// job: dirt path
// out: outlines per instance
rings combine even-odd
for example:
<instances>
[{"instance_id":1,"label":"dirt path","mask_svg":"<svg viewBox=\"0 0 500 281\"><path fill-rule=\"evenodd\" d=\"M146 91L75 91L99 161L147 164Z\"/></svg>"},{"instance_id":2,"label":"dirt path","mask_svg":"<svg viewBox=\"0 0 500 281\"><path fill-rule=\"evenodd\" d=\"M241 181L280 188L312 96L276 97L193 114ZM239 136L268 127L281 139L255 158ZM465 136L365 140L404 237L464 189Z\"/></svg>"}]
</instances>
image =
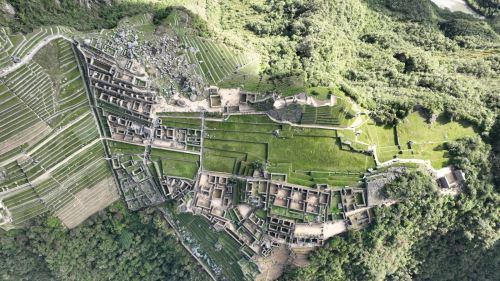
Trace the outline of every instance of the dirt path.
<instances>
[{"instance_id":1,"label":"dirt path","mask_svg":"<svg viewBox=\"0 0 500 281\"><path fill-rule=\"evenodd\" d=\"M29 51L27 55L23 57L20 61L2 69L0 69L0 77L6 76L7 75L15 71L32 60L32 59L37 52L52 41L60 38L64 38L65 40L72 41L72 40L64 35L60 34L56 34L58 35L51 35L43 39L42 41L38 42L36 46Z\"/></svg>"},{"instance_id":2,"label":"dirt path","mask_svg":"<svg viewBox=\"0 0 500 281\"><path fill-rule=\"evenodd\" d=\"M413 159L405 159L397 158L379 164L378 166L381 167L386 167L390 166L394 164L401 163L411 163L420 164L424 165L428 169L434 174L436 174L436 170L432 167L431 163L429 160L417 159L411 158Z\"/></svg>"}]
</instances>

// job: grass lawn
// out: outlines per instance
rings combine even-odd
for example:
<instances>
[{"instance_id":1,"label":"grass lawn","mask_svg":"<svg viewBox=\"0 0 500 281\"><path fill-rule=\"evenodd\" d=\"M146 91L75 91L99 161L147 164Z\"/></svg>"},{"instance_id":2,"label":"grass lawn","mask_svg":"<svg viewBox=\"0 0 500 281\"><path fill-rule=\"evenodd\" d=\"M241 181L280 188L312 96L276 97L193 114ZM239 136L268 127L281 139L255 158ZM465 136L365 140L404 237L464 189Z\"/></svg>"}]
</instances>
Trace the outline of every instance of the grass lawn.
<instances>
[{"instance_id":1,"label":"grass lawn","mask_svg":"<svg viewBox=\"0 0 500 281\"><path fill-rule=\"evenodd\" d=\"M127 155L144 154L144 147L142 146L125 143L112 141L107 141L108 147L110 150L111 154L122 154Z\"/></svg>"},{"instance_id":2,"label":"grass lawn","mask_svg":"<svg viewBox=\"0 0 500 281\"><path fill-rule=\"evenodd\" d=\"M232 115L228 118L228 122L249 123L259 123L259 124L263 123L275 125L279 125L275 123L266 115L264 114L260 115Z\"/></svg>"},{"instance_id":3,"label":"grass lawn","mask_svg":"<svg viewBox=\"0 0 500 281\"><path fill-rule=\"evenodd\" d=\"M197 155L174 151L163 150L161 149L152 148L150 156L152 161L157 161L161 162L161 166L162 170L165 175L183 177L193 179L198 171L199 156Z\"/></svg>"},{"instance_id":4,"label":"grass lawn","mask_svg":"<svg viewBox=\"0 0 500 281\"><path fill-rule=\"evenodd\" d=\"M409 140L419 144L426 143L444 142L458 139L467 136L473 136L475 133L473 128L469 125L456 122L451 122L449 119L442 115L432 124L427 123L416 111L407 117L404 121L397 125L397 129L401 145L406 145Z\"/></svg>"},{"instance_id":5,"label":"grass lawn","mask_svg":"<svg viewBox=\"0 0 500 281\"><path fill-rule=\"evenodd\" d=\"M160 117L161 121L162 121L162 125L170 127L183 128L201 129L201 119L190 118L174 117Z\"/></svg>"},{"instance_id":6,"label":"grass lawn","mask_svg":"<svg viewBox=\"0 0 500 281\"><path fill-rule=\"evenodd\" d=\"M424 118L421 117L418 112L413 112L402 122L397 126L397 130L403 152L399 157L402 158L417 158L430 160L434 168L440 168L448 165L447 151L444 150L443 145L445 142L452 141L468 136L473 136L475 133L473 127L465 123L453 122L443 115L439 116L436 121L432 124L427 123ZM411 148L407 145L410 140L414 143Z\"/></svg>"},{"instance_id":7,"label":"grass lawn","mask_svg":"<svg viewBox=\"0 0 500 281\"><path fill-rule=\"evenodd\" d=\"M359 173L364 172L367 168L374 167L374 162L372 158L363 154L340 149L339 141L334 130L293 128L289 126L281 126L280 137L272 135L273 128L279 128L279 124L268 124L267 117L245 116L236 117L232 117L226 122L210 122L207 126L213 128L208 132L209 137L205 141L205 157L204 167L208 169L213 168L217 171L231 172L231 166L240 164L245 165L256 160L270 162L270 170L290 175L292 170L310 171L341 172L352 172ZM303 181L308 182L310 177L306 176L305 178L296 178ZM267 120L264 124L256 123L261 119ZM284 169L278 168L287 165Z\"/></svg>"},{"instance_id":8,"label":"grass lawn","mask_svg":"<svg viewBox=\"0 0 500 281\"><path fill-rule=\"evenodd\" d=\"M203 168L207 170L223 172L229 173L233 173L234 171L237 159L233 157L231 157L219 155L218 156L216 152L210 150L206 150L205 152L203 164Z\"/></svg>"},{"instance_id":9,"label":"grass lawn","mask_svg":"<svg viewBox=\"0 0 500 281\"><path fill-rule=\"evenodd\" d=\"M398 147L394 145L395 146L389 146L377 148L377 155L380 162L385 162L394 159L395 157L399 157L400 155L399 153L400 151Z\"/></svg>"},{"instance_id":10,"label":"grass lawn","mask_svg":"<svg viewBox=\"0 0 500 281\"><path fill-rule=\"evenodd\" d=\"M311 88L307 88L306 93L311 96L317 99L322 100L326 100L330 98L330 95L336 95L340 90L336 88L332 87L309 87Z\"/></svg>"},{"instance_id":11,"label":"grass lawn","mask_svg":"<svg viewBox=\"0 0 500 281\"><path fill-rule=\"evenodd\" d=\"M230 120L222 122L214 121L206 121L206 130L213 130L236 131L257 132L267 133L271 133L277 129L281 129L281 125L277 124L263 123L244 123L234 122Z\"/></svg>"},{"instance_id":12,"label":"grass lawn","mask_svg":"<svg viewBox=\"0 0 500 281\"><path fill-rule=\"evenodd\" d=\"M272 163L292 163L293 169L309 171L337 171L364 172L367 168L374 167L374 163L371 157L358 153L341 150L337 138L319 137L292 137L294 138L281 139L275 138L271 140L269 148L270 154L269 161Z\"/></svg>"},{"instance_id":13,"label":"grass lawn","mask_svg":"<svg viewBox=\"0 0 500 281\"><path fill-rule=\"evenodd\" d=\"M226 138L214 139L206 139L204 143L205 148L209 148L221 150L228 151L243 153L247 154L246 161L266 160L266 153L267 145L264 141L259 143L252 140L247 141L240 139L235 140L231 137L235 134L240 134L240 132L233 133L226 133Z\"/></svg>"},{"instance_id":14,"label":"grass lawn","mask_svg":"<svg viewBox=\"0 0 500 281\"><path fill-rule=\"evenodd\" d=\"M199 163L199 157L198 155L174 151L152 148L150 154L151 160L156 162L161 165L161 169L165 175L183 177L192 179L197 174ZM136 145L125 143L109 141L108 146L112 154L137 155L144 155L144 147Z\"/></svg>"},{"instance_id":15,"label":"grass lawn","mask_svg":"<svg viewBox=\"0 0 500 281\"><path fill-rule=\"evenodd\" d=\"M191 162L179 160L165 159L161 159L162 170L165 175L182 177L192 179L195 177L198 170L198 162Z\"/></svg>"},{"instance_id":16,"label":"grass lawn","mask_svg":"<svg viewBox=\"0 0 500 281\"><path fill-rule=\"evenodd\" d=\"M430 160L433 167L438 169L444 167L448 165L448 153L441 145L431 144L417 144L413 145L413 149L409 150L403 150L403 154L398 155L399 158L417 158L421 159Z\"/></svg>"},{"instance_id":17,"label":"grass lawn","mask_svg":"<svg viewBox=\"0 0 500 281\"><path fill-rule=\"evenodd\" d=\"M377 145L377 153L379 161L383 162L391 160L395 157L408 159L411 158L430 160L434 168L440 168L446 166L448 162L447 153L443 148L443 143L475 134L474 130L471 125L451 121L442 115L432 124L427 123L425 119L417 112L413 112L402 122L395 127L388 125L376 125L372 120L360 127L361 134L360 134L357 141ZM400 149L396 146L396 130L399 137ZM412 149L408 145L409 141L413 142Z\"/></svg>"},{"instance_id":18,"label":"grass lawn","mask_svg":"<svg viewBox=\"0 0 500 281\"><path fill-rule=\"evenodd\" d=\"M265 219L266 219L267 214L265 213L267 212L262 209L257 209L259 210L256 210L255 214L258 218Z\"/></svg>"},{"instance_id":19,"label":"grass lawn","mask_svg":"<svg viewBox=\"0 0 500 281\"><path fill-rule=\"evenodd\" d=\"M362 131L358 138L359 141L369 144L376 144L377 148L390 146L396 146L394 130L393 126L389 125L377 125L374 121L370 120L365 124L360 127L359 130Z\"/></svg>"}]
</instances>

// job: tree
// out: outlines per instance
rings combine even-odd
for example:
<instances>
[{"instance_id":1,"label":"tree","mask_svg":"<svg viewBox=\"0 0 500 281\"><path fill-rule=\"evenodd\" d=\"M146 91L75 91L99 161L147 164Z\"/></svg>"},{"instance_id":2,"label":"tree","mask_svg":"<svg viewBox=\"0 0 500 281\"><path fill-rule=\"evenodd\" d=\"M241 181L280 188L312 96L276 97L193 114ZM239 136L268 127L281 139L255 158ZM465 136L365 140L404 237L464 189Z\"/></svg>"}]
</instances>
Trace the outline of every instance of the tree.
<instances>
[{"instance_id":1,"label":"tree","mask_svg":"<svg viewBox=\"0 0 500 281\"><path fill-rule=\"evenodd\" d=\"M150 209L134 213L128 211L122 203L118 203L86 220L83 224L72 230L65 229L57 219L52 217L42 217L33 221L31 225L25 229L8 232L0 235L0 264L2 280L145 280L209 280L208 276L180 245L165 221L157 211Z\"/></svg>"}]
</instances>

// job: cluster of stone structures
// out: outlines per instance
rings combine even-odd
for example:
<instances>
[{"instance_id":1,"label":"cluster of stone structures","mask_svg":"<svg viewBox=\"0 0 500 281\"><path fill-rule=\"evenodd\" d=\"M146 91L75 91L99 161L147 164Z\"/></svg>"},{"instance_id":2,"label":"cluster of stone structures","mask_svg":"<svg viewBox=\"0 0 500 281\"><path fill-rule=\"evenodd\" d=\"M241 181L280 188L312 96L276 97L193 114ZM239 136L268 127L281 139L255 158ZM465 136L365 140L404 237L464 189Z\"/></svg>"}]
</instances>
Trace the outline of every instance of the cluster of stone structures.
<instances>
[{"instance_id":1,"label":"cluster of stone structures","mask_svg":"<svg viewBox=\"0 0 500 281\"><path fill-rule=\"evenodd\" d=\"M282 244L286 244L292 247L312 247L322 245L327 238L349 229L359 229L365 226L373 220L373 214L367 203L366 188L357 188L331 189L328 185L324 184L308 187L291 184L283 181L271 180L270 176L258 177L238 177L228 174L212 172L201 172L191 191L184 189L183 196L188 195L189 200L185 200L184 210L206 217L213 225L217 229L223 230L240 243L243 252L251 256L257 255L267 256L274 247ZM341 209L340 213L332 213L337 208ZM334 202L333 197L340 199Z\"/></svg>"},{"instance_id":2,"label":"cluster of stone structures","mask_svg":"<svg viewBox=\"0 0 500 281\"><path fill-rule=\"evenodd\" d=\"M326 220L328 207L330 203L330 193L326 185L318 185L314 188L309 188L302 186L289 184L289 183L266 180L247 181L245 192L245 199L249 202L253 203L258 202L259 207L266 209L272 209L273 206L292 210L298 213L308 214L316 217L320 221Z\"/></svg>"},{"instance_id":3,"label":"cluster of stone structures","mask_svg":"<svg viewBox=\"0 0 500 281\"><path fill-rule=\"evenodd\" d=\"M185 150L189 147L200 147L201 141L201 130L197 129L189 128L180 128L172 127L161 125L161 119L160 121L160 125L157 126L154 132L154 140L155 144L164 147L168 147Z\"/></svg>"},{"instance_id":4,"label":"cluster of stone structures","mask_svg":"<svg viewBox=\"0 0 500 281\"><path fill-rule=\"evenodd\" d=\"M167 96L171 95L176 91L181 91L189 94L193 101L204 94L204 90L207 86L202 77L196 73L194 64L190 64L188 58L184 55L180 55L183 51L183 46L179 41L177 37L165 34L146 39L142 32L131 29L117 29L114 33L99 37L97 36L84 40L85 45L98 50L110 57L113 57L121 68L134 72L147 73L152 81L161 89L160 94Z\"/></svg>"},{"instance_id":5,"label":"cluster of stone structures","mask_svg":"<svg viewBox=\"0 0 500 281\"><path fill-rule=\"evenodd\" d=\"M460 187L463 182L465 182L465 174L460 170L454 170L450 169L447 173L445 173L440 177L438 178L438 182L441 187L444 188L448 188L446 189Z\"/></svg>"},{"instance_id":6,"label":"cluster of stone structures","mask_svg":"<svg viewBox=\"0 0 500 281\"><path fill-rule=\"evenodd\" d=\"M272 180L268 174L263 177L238 177L233 175L206 171L199 174L196 183L179 189L183 193L178 198L188 195L189 200L184 200L183 210L204 216L212 223L215 228L226 232L240 244L242 251L250 257L255 255L266 256L271 252L272 248L281 244L286 244L291 247L312 247L322 245L329 237L348 230L358 230L370 224L374 218L373 207L389 203L382 193L382 187L407 171L406 167L391 167L381 172L372 172L365 175L362 187L346 187L339 189L332 189L327 184L322 184L311 187L300 186L281 181Z\"/></svg>"},{"instance_id":7,"label":"cluster of stone structures","mask_svg":"<svg viewBox=\"0 0 500 281\"><path fill-rule=\"evenodd\" d=\"M163 176L160 181L163 188L164 195L170 199L178 199L183 198L183 196L193 189L193 181L191 180L178 177L167 176Z\"/></svg>"},{"instance_id":8,"label":"cluster of stone structures","mask_svg":"<svg viewBox=\"0 0 500 281\"><path fill-rule=\"evenodd\" d=\"M146 165L151 148L183 150L200 146L202 136L200 129L171 127L162 124L162 119L155 117L155 107L160 101L159 91L151 83L152 79L149 73L142 66L140 59L142 55L151 56L147 62L164 76L169 75L174 78L174 83L182 80L183 84L178 84L188 87L191 93L201 94L203 89L201 85L182 76L189 74L185 58L177 58L179 44L174 38L162 37L159 42L139 44L137 34L133 34L129 31L120 30L110 39L101 40L99 39L85 40L78 47L83 57L87 80L92 96L91 100L103 127L105 136L117 141L131 143L135 143L145 146L143 157L130 158L118 155L113 155L112 162L113 170L129 208L133 210L163 202L167 197L177 199L188 189L192 188L193 183L183 179L167 178L155 179Z\"/></svg>"},{"instance_id":9,"label":"cluster of stone structures","mask_svg":"<svg viewBox=\"0 0 500 281\"><path fill-rule=\"evenodd\" d=\"M98 103L102 108L106 108L110 115L115 115L115 118L108 118L108 120L112 120L121 125L127 121L125 115L130 120L142 123L148 122L152 122L152 107L156 100L156 93L149 89L147 77L141 75L118 67L114 58L94 48L90 47L84 45L81 49L86 59L89 82L94 96Z\"/></svg>"},{"instance_id":10,"label":"cluster of stone structures","mask_svg":"<svg viewBox=\"0 0 500 281\"><path fill-rule=\"evenodd\" d=\"M232 91L222 90L214 86L208 88L210 107L212 109L219 110L224 113L228 114L233 113L237 113L252 112L257 111L251 105L261 100L262 99L258 99L258 94L238 89L236 91ZM264 99L272 98L270 97L264 97Z\"/></svg>"},{"instance_id":11,"label":"cluster of stone structures","mask_svg":"<svg viewBox=\"0 0 500 281\"><path fill-rule=\"evenodd\" d=\"M142 55L143 61L146 66L154 65L158 72L153 76L162 78L166 77L170 77L170 95L175 88L176 85L180 85L180 90L185 93L189 93L192 101L203 95L207 85L201 76L196 74L195 70L196 66L194 64L190 64L188 59L185 55L180 56L178 55L182 50L183 46L176 37L171 37L164 35L157 38L153 41L148 42L144 45L139 47L139 51Z\"/></svg>"},{"instance_id":12,"label":"cluster of stone structures","mask_svg":"<svg viewBox=\"0 0 500 281\"><path fill-rule=\"evenodd\" d=\"M137 210L147 206L151 206L159 204L165 201L165 197L159 192L155 179L146 165L139 160L131 156L118 156L112 159L112 167L117 176L121 190L128 207L132 210Z\"/></svg>"},{"instance_id":13,"label":"cluster of stone structures","mask_svg":"<svg viewBox=\"0 0 500 281\"><path fill-rule=\"evenodd\" d=\"M205 171L199 172L195 181L188 179L163 175L158 178L154 177L148 165L148 153L152 146L166 149L200 151L203 141L203 128L181 128L164 125L161 118L156 118L155 107L159 101L159 92L152 87L150 73L141 67L136 58L149 58L144 63L148 69L153 64L159 73L151 75L170 75L184 91L192 93L191 102L202 92L202 83L194 76L193 80L186 79L185 75L190 73L186 58L173 57L180 45L174 38L165 37L142 45L137 43L137 37L121 30L113 40L103 45L101 41L89 42L79 47L85 59L89 85L94 99L94 104L110 132L110 137L115 140L145 145L144 157L118 155L111 159L113 168L128 207L133 210L162 203L170 198L181 202L179 210L203 216L209 220L215 229L226 232L240 244L242 253L249 257L269 255L274 247L283 244L293 247L313 247L322 245L327 239L344 231L361 229L373 221L373 207L387 202L381 193L383 186L403 173L405 168L390 168L383 172L366 174L363 186L334 189L326 184L317 184L313 188L288 183L286 175L262 173L247 177L240 177L228 174ZM208 91L208 111L228 114L235 113L251 113L255 111L254 104L269 100L275 108L285 107L289 104L320 106L332 106L337 102L333 97L328 101L318 101L304 94L284 99L269 96L259 100L257 94L238 90L222 90L211 86ZM444 188L454 186L463 180L463 174L455 171L438 180ZM115 44L128 46L116 49Z\"/></svg>"},{"instance_id":14,"label":"cluster of stone structures","mask_svg":"<svg viewBox=\"0 0 500 281\"><path fill-rule=\"evenodd\" d=\"M80 49L84 57L89 86L93 97L94 105L109 129L110 137L115 140L136 143L146 143L151 138L153 121L152 114L152 108L156 100L156 93L150 90L146 77L137 73L119 67L114 57L85 43ZM164 201L147 167L137 159L118 156L112 159L112 166L115 174L128 207L133 210Z\"/></svg>"}]
</instances>

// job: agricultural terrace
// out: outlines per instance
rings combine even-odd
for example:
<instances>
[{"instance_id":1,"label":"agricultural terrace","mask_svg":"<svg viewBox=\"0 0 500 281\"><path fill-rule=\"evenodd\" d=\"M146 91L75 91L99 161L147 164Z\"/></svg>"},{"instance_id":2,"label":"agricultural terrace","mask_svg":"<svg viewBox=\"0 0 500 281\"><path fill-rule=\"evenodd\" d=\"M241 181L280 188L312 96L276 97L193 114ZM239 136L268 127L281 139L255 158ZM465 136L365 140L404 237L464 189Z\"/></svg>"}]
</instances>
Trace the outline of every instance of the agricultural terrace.
<instances>
[{"instance_id":1,"label":"agricultural terrace","mask_svg":"<svg viewBox=\"0 0 500 281\"><path fill-rule=\"evenodd\" d=\"M52 42L41 50L35 57L33 61L25 65L14 72L2 78L4 82L0 87L0 118L7 121L0 124L0 148L1 154L8 152L25 143L34 144L53 129L65 125L89 110L82 79L80 75L74 54L70 43L61 39Z\"/></svg>"},{"instance_id":2,"label":"agricultural terrace","mask_svg":"<svg viewBox=\"0 0 500 281\"><path fill-rule=\"evenodd\" d=\"M103 180L111 177L109 166L104 158L104 152L101 143L97 142L87 149L76 154L65 161L64 165L59 166L49 173L29 184L20 192L9 195L2 200L11 213L13 218L13 224L17 226L21 225L30 219L48 211L55 212L66 206L69 202L73 201L76 195L81 191L85 189L91 188ZM68 216L85 212L85 206L77 206L81 208L66 208L66 212L60 214L61 217ZM94 197L99 199L99 192Z\"/></svg>"},{"instance_id":3,"label":"agricultural terrace","mask_svg":"<svg viewBox=\"0 0 500 281\"><path fill-rule=\"evenodd\" d=\"M159 176L165 175L194 179L199 167L199 155L169 150L155 148L151 148L150 155L150 159L153 163L155 173ZM146 147L131 144L113 141L109 141L107 142L111 155L128 155L137 157L137 159L141 161Z\"/></svg>"},{"instance_id":4,"label":"agricultural terrace","mask_svg":"<svg viewBox=\"0 0 500 281\"><path fill-rule=\"evenodd\" d=\"M373 158L364 154L342 149L336 130L298 128L274 123L265 115L251 115L249 116L232 116L226 121L206 121L206 129L207 135L204 141L203 167L205 170L225 172L241 175L249 175L253 174L256 162L269 163L268 170L274 173L286 174L289 182L309 186L319 183L328 183L334 186L343 186L357 183L361 174L375 165Z\"/></svg>"},{"instance_id":5,"label":"agricultural terrace","mask_svg":"<svg viewBox=\"0 0 500 281\"><path fill-rule=\"evenodd\" d=\"M61 165L62 161L76 153L85 149L92 144L97 142L99 137L93 117L89 113L56 135L45 139L43 146L36 147L32 149L28 149L25 154L28 157L23 157L18 161L29 179L34 180L52 168L57 165Z\"/></svg>"},{"instance_id":6,"label":"agricultural terrace","mask_svg":"<svg viewBox=\"0 0 500 281\"><path fill-rule=\"evenodd\" d=\"M334 106L325 106L319 107L307 106L303 106L303 112L300 123L303 124L312 124L339 127L347 127L353 122L356 115L356 111L352 102L350 102L343 92L337 88L317 87L307 89L308 94L316 99L323 100L329 99L334 96L336 103Z\"/></svg>"},{"instance_id":7,"label":"agricultural terrace","mask_svg":"<svg viewBox=\"0 0 500 281\"><path fill-rule=\"evenodd\" d=\"M123 155L138 156L142 156L144 155L145 147L143 146L131 144L123 142L113 141L106 141L108 147L112 155Z\"/></svg>"},{"instance_id":8,"label":"agricultural terrace","mask_svg":"<svg viewBox=\"0 0 500 281\"><path fill-rule=\"evenodd\" d=\"M197 251L201 253L205 253L211 258L226 277L230 280L253 280L252 276L246 276L242 270L241 263L245 264L249 262L240 250L240 245L234 239L224 232L215 232L212 228L209 222L205 218L187 213L175 214L175 211L172 211L184 236L192 248L199 248ZM223 250L217 249L216 245L220 245Z\"/></svg>"},{"instance_id":9,"label":"agricultural terrace","mask_svg":"<svg viewBox=\"0 0 500 281\"><path fill-rule=\"evenodd\" d=\"M216 43L210 40L194 36L184 35L180 37L181 42L186 46L188 57L191 63L198 66L196 72L204 77L209 84L217 84L229 76L239 71L243 67L255 59L254 55L242 53L231 49L224 44Z\"/></svg>"},{"instance_id":10,"label":"agricultural terrace","mask_svg":"<svg viewBox=\"0 0 500 281\"><path fill-rule=\"evenodd\" d=\"M258 93L271 92L278 92L285 96L291 96L305 91L304 82L301 76L284 77L279 79L271 79L266 75L261 73L261 66L260 59L256 58L243 67L238 70L239 71L228 76L222 81L217 84L220 88L240 88L244 90Z\"/></svg>"},{"instance_id":11,"label":"agricultural terrace","mask_svg":"<svg viewBox=\"0 0 500 281\"><path fill-rule=\"evenodd\" d=\"M328 126L341 127L347 127L352 121L356 114L352 108L352 104L348 102L343 99L337 99L337 104L333 106L326 106L318 107L308 106L304 106L304 111L302 115L300 123L303 124L312 124Z\"/></svg>"},{"instance_id":12,"label":"agricultural terrace","mask_svg":"<svg viewBox=\"0 0 500 281\"><path fill-rule=\"evenodd\" d=\"M434 168L440 168L446 166L448 162L447 154L443 146L444 143L475 134L474 129L470 125L452 121L444 115L440 115L434 123L430 124L417 112L413 112L402 122L395 126L386 125L382 126L376 124L370 120L358 129L359 136L355 137L350 137L354 142L358 141L367 144L372 144L376 145L376 150L379 161L384 162L396 158L394 157L409 159L414 158L419 159L430 160Z\"/></svg>"},{"instance_id":13,"label":"agricultural terrace","mask_svg":"<svg viewBox=\"0 0 500 281\"><path fill-rule=\"evenodd\" d=\"M170 127L180 128L201 129L201 121L200 114L196 114L198 115L194 117L186 116L165 116L159 117L162 125Z\"/></svg>"},{"instance_id":14,"label":"agricultural terrace","mask_svg":"<svg viewBox=\"0 0 500 281\"><path fill-rule=\"evenodd\" d=\"M72 29L67 27L57 26L51 27L43 27L35 30L28 34L11 34L9 30L5 28L0 28L0 67L2 68L8 66L13 63L13 57L21 59L29 54L32 49L45 39L51 36L58 35L62 35L71 33Z\"/></svg>"},{"instance_id":15,"label":"agricultural terrace","mask_svg":"<svg viewBox=\"0 0 500 281\"><path fill-rule=\"evenodd\" d=\"M91 114L83 82L71 44L62 39L52 41L35 55L32 61L2 78L5 82L0 87L0 117L7 122L0 124L0 169L3 175L0 185L0 198L12 215L14 226L21 225L28 220L44 212L54 212L65 222L75 219L84 219L93 213L81 202L79 194L96 186L101 186L91 195L98 199L103 195L115 191L98 184L111 177L94 118ZM117 198L107 195L106 200L100 203L106 206Z\"/></svg>"}]
</instances>

